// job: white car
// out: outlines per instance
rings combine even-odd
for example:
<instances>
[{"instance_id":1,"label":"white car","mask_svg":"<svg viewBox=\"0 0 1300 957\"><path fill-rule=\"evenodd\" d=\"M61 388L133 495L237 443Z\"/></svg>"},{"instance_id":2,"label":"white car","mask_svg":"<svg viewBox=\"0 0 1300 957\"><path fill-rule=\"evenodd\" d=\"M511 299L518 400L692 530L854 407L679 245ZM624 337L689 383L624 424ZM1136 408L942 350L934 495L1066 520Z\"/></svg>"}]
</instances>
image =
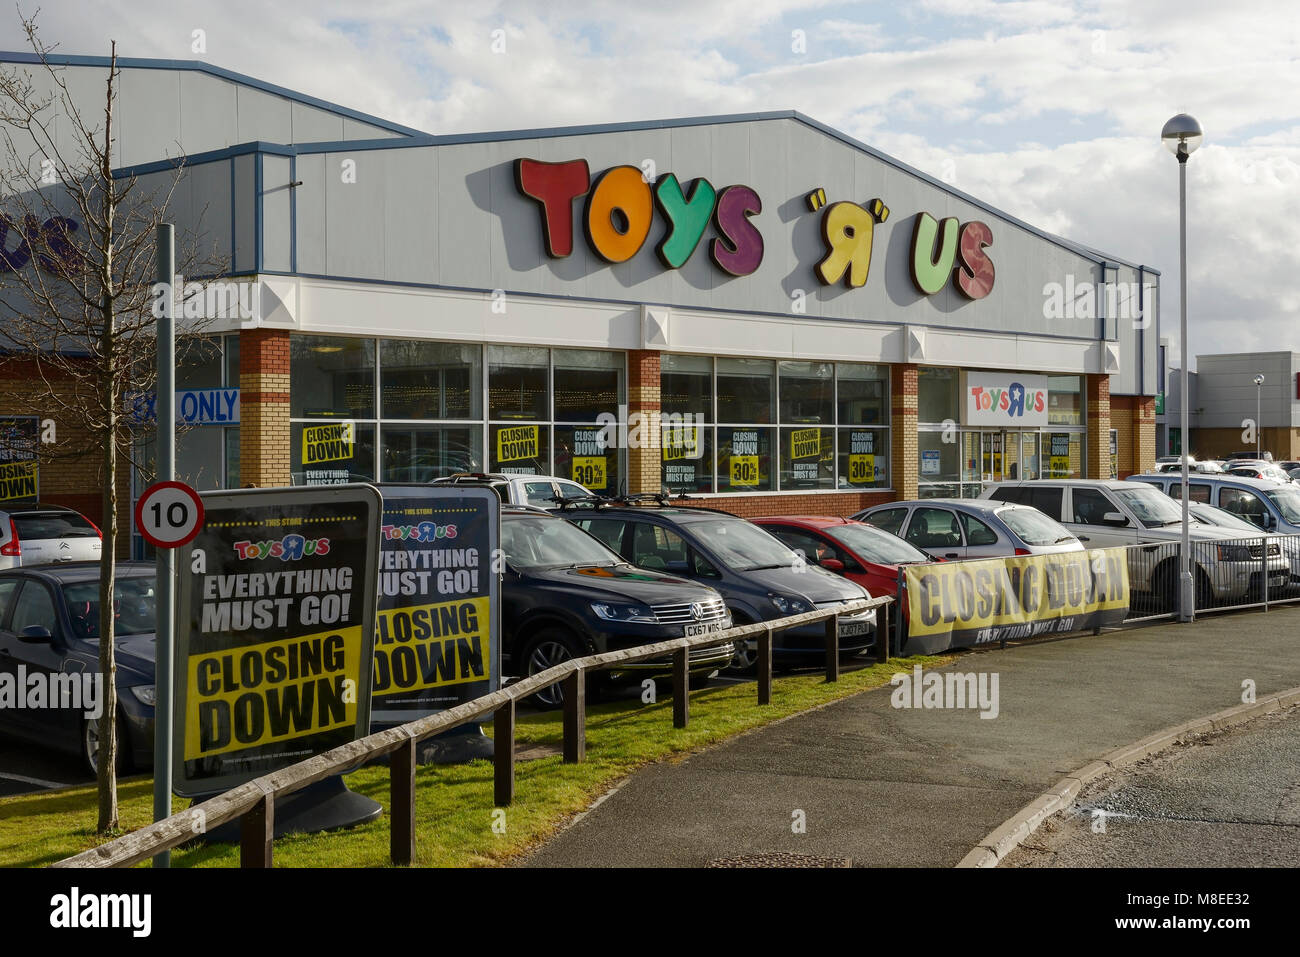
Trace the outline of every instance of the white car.
<instances>
[{"instance_id":1,"label":"white car","mask_svg":"<svg viewBox=\"0 0 1300 957\"><path fill-rule=\"evenodd\" d=\"M0 511L0 568L78 561L99 561L102 551L102 534L96 525L76 510L62 506L38 505L12 506L7 511Z\"/></svg>"},{"instance_id":2,"label":"white car","mask_svg":"<svg viewBox=\"0 0 1300 957\"><path fill-rule=\"evenodd\" d=\"M1174 598L1178 574L1178 543L1181 538L1181 505L1150 485L1173 476L1146 476L1139 480L1047 480L999 483L987 488L981 497L1032 505L1059 521L1090 548L1147 545L1151 548L1129 548L1131 590L1167 600ZM1197 608L1210 607L1215 601L1234 602L1262 589L1262 577L1267 574L1270 589L1285 587L1290 577L1289 566L1277 541L1268 542L1266 555L1258 538L1244 538L1236 531L1194 522L1189 529L1193 555Z\"/></svg>"},{"instance_id":3,"label":"white car","mask_svg":"<svg viewBox=\"0 0 1300 957\"><path fill-rule=\"evenodd\" d=\"M492 488L505 504L528 505L544 508L554 508L560 498L569 499L590 497L595 494L584 486L570 479L548 475L502 473L484 473L464 472L433 480L430 484L435 486L462 485Z\"/></svg>"}]
</instances>

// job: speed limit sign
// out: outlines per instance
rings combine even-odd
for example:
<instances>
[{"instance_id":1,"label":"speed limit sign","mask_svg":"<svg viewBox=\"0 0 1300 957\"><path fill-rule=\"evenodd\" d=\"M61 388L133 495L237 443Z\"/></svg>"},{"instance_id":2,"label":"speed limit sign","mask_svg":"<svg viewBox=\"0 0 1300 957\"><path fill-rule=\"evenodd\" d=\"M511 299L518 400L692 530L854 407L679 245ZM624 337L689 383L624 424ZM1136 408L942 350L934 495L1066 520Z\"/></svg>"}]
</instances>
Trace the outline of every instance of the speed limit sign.
<instances>
[{"instance_id":1,"label":"speed limit sign","mask_svg":"<svg viewBox=\"0 0 1300 957\"><path fill-rule=\"evenodd\" d=\"M189 543L197 536L203 525L204 508L198 493L186 484L175 481L161 481L148 486L135 505L134 516L137 529L148 542L159 548L177 548Z\"/></svg>"}]
</instances>

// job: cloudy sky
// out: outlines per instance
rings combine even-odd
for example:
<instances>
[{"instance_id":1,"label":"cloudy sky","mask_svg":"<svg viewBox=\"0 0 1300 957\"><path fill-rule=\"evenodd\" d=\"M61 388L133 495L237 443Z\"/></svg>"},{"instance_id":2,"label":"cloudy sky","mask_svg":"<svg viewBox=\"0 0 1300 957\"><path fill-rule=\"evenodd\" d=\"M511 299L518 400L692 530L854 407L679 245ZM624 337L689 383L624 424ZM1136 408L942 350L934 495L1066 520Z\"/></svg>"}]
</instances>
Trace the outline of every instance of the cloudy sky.
<instances>
[{"instance_id":1,"label":"cloudy sky","mask_svg":"<svg viewBox=\"0 0 1300 957\"><path fill-rule=\"evenodd\" d=\"M1200 120L1207 139L1189 163L1189 335L1194 353L1300 348L1300 9L1295 0L941 0L837 2L810 0L560 0L541 2L344 0L98 0L44 0L39 18L44 38L64 53L105 54L112 38L123 56L196 58L437 134L795 108L1043 228L1163 271L1162 331L1176 343L1178 318L1177 163L1159 144L1159 131L1169 116L1186 110ZM25 49L13 12L0 21L0 48ZM195 53L196 30L207 49Z\"/></svg>"}]
</instances>

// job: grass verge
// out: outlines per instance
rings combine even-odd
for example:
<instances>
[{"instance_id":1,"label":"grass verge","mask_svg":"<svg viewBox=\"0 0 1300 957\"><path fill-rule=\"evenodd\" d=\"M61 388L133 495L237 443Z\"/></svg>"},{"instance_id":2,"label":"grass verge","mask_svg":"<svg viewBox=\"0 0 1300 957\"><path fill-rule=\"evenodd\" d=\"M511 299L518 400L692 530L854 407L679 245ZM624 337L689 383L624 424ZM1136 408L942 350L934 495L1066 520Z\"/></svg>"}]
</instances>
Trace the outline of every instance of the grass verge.
<instances>
[{"instance_id":1,"label":"grass verge","mask_svg":"<svg viewBox=\"0 0 1300 957\"><path fill-rule=\"evenodd\" d=\"M588 708L586 761L566 766L558 755L516 764L516 802L505 811L505 833L494 832L492 764L486 760L451 766L421 766L417 772L417 863L421 866L492 866L533 849L622 778L645 764L694 752L739 733L887 683L892 674L948 663L953 656L917 656L844 672L838 683L828 684L819 673L779 677L774 683L772 705L760 709L752 682L693 691L689 727L673 730L670 697L646 706L639 699L592 706ZM0 799L0 867L44 866L102 843L94 833L96 797L94 785ZM275 864L286 867L388 867L388 768L371 765L348 776L347 786L385 806L385 816L372 824L325 834L287 836L275 842ZM119 781L120 821L125 832L151 822L152 779L139 777ZM559 713L520 716L516 733L519 746L560 746L563 738ZM172 851L172 867L238 866L238 849L232 845L198 845Z\"/></svg>"}]
</instances>

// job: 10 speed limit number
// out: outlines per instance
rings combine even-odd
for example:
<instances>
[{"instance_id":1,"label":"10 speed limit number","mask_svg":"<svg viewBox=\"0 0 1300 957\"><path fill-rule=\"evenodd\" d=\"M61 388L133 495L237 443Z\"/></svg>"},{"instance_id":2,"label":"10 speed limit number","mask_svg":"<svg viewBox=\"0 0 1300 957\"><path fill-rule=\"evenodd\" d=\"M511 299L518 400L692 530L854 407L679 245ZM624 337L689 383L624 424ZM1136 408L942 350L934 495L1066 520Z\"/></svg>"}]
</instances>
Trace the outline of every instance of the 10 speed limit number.
<instances>
[{"instance_id":1,"label":"10 speed limit number","mask_svg":"<svg viewBox=\"0 0 1300 957\"><path fill-rule=\"evenodd\" d=\"M189 543L197 536L203 525L204 509L199 494L185 483L174 481L160 481L149 486L136 503L134 514L136 528L147 541L159 548L177 548Z\"/></svg>"}]
</instances>

